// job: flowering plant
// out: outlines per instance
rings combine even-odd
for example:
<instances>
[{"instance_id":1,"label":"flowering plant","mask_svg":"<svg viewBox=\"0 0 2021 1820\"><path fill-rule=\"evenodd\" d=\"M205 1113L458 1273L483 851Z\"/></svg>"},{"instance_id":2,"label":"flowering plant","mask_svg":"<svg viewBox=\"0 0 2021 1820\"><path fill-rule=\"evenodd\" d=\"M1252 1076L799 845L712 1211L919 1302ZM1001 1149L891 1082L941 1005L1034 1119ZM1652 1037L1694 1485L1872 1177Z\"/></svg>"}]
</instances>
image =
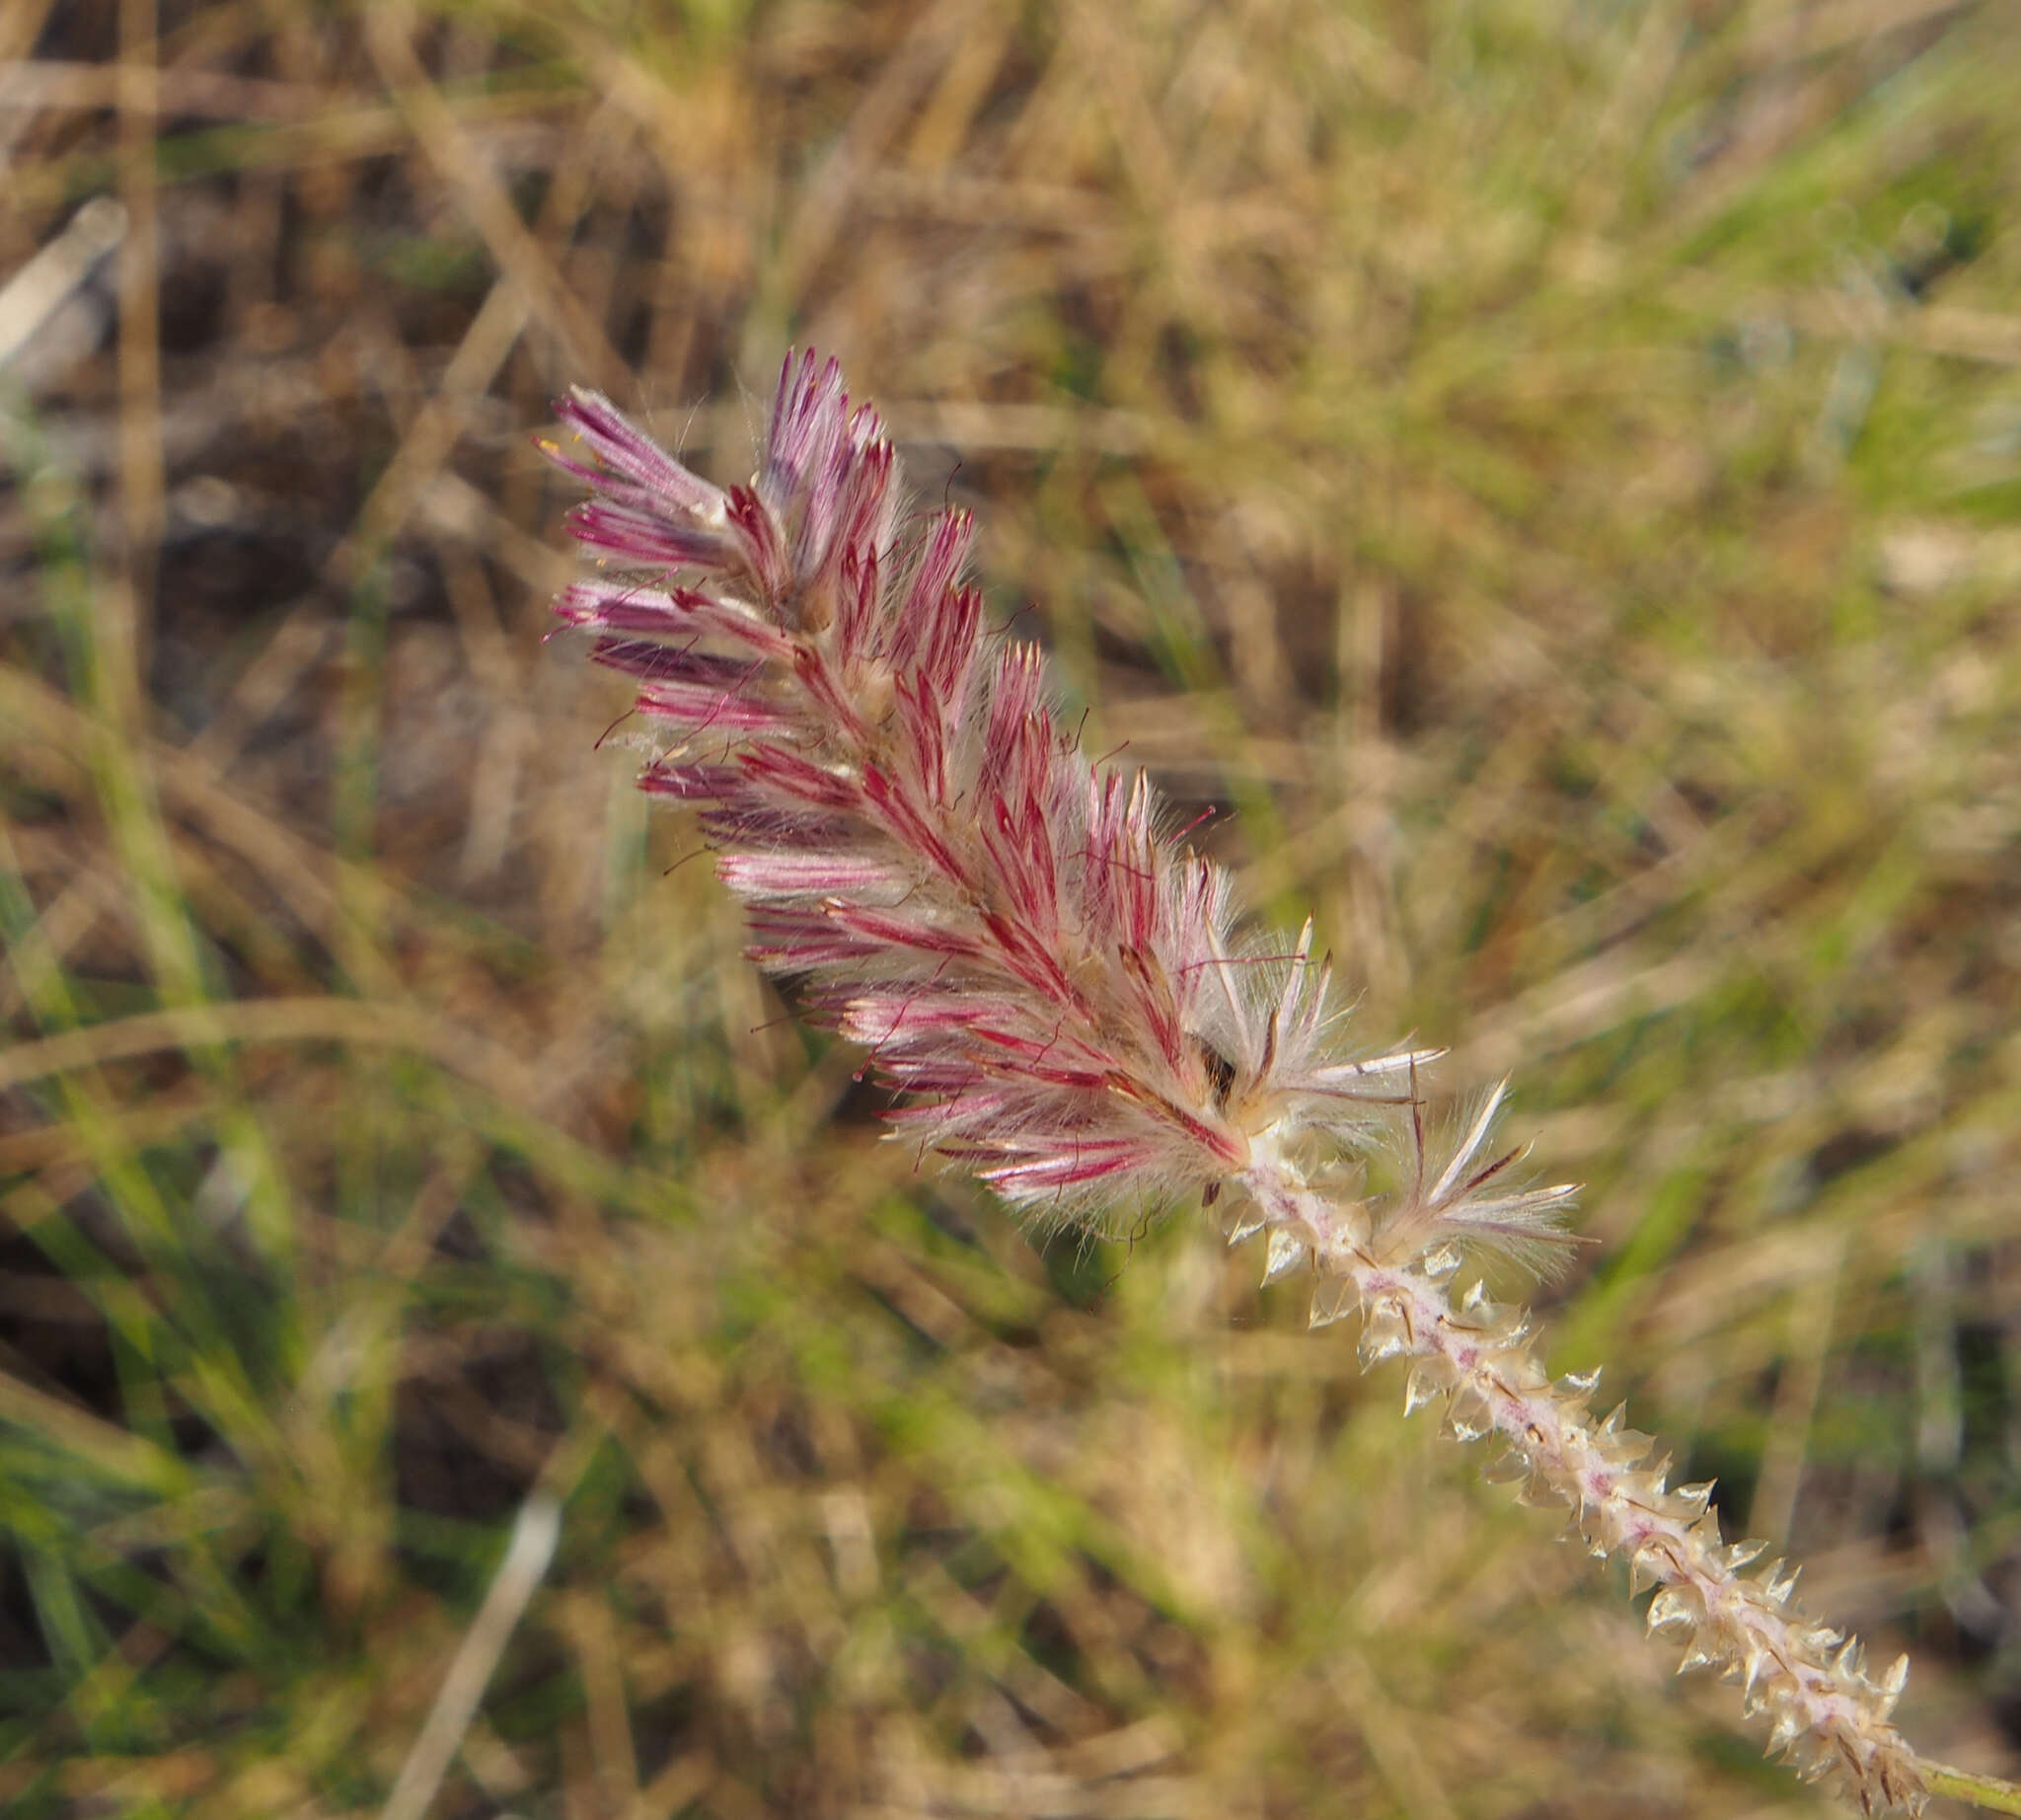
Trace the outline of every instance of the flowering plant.
<instances>
[{"instance_id":1,"label":"flowering plant","mask_svg":"<svg viewBox=\"0 0 2021 1820\"><path fill-rule=\"evenodd\" d=\"M637 679L637 710L664 733L639 786L698 809L723 880L747 904L754 959L797 983L806 1011L862 1046L900 1099L897 1129L975 1173L1015 1208L1044 1223L1096 1225L1120 1206L1193 1198L1229 1209L1231 1240L1265 1239L1264 1281L1310 1271L1313 1327L1359 1316L1362 1360L1407 1359L1407 1407L1442 1403L1449 1432L1497 1449L1487 1473L1563 1506L1595 1555L1625 1555L1635 1590L1656 1589L1647 1622L1684 1640L1684 1664L1724 1671L1807 1777L1832 1780L1865 1811L1919 1808L1930 1789L1971 1780L1920 1761L1891 1723L1908 1659L1870 1678L1860 1644L1803 1612L1781 1561L1749 1572L1766 1545L1723 1540L1709 1484L1673 1485L1650 1437L1591 1411L1599 1374L1548 1375L1522 1311L1493 1303L1470 1264L1494 1253L1546 1272L1563 1254L1570 1186L1522 1182L1519 1150L1495 1142L1500 1087L1449 1130L1428 1129L1419 1077L1438 1051L1351 1049L1310 923L1287 950L1240 928L1226 872L1191 851L1148 778L1090 762L1050 714L1042 653L989 632L978 590L963 578L973 525L963 510L904 517L896 455L873 409L851 405L836 365L810 353L785 363L757 476L725 491L694 476L590 392L557 406L581 452L546 451L590 491L569 525L601 571L566 588L556 611L594 634L593 657Z\"/></svg>"}]
</instances>

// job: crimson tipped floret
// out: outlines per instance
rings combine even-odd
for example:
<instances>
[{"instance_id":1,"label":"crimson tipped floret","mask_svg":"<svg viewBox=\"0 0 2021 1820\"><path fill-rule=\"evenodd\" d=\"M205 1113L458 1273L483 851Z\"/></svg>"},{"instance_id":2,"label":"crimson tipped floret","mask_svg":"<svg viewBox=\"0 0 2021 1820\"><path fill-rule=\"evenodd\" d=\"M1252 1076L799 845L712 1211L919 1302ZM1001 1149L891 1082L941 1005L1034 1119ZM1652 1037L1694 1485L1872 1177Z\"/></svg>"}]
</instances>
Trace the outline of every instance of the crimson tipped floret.
<instances>
[{"instance_id":1,"label":"crimson tipped floret","mask_svg":"<svg viewBox=\"0 0 2021 1820\"><path fill-rule=\"evenodd\" d=\"M874 410L852 403L836 364L810 353L786 359L754 483L719 490L663 453L600 396L579 392L556 407L578 448L550 454L592 493L568 522L600 571L563 591L557 613L596 635L591 656L636 680L636 709L660 737L642 788L700 808L723 879L748 905L755 957L801 983L809 1008L869 1047L873 1067L908 1098L898 1121L908 1135L969 1165L1009 1199L1054 1218L1097 1218L1120 1204L1210 1190L1242 1170L1261 1137L1352 1127L1373 1100L1401 1098L1415 1055L1364 1058L1342 1050L1325 960L1312 956L1310 929L1287 950L1237 931L1228 876L1177 839L1164 804L1144 774L1093 767L1054 720L1041 653L1011 641L990 652L980 593L966 578L974 524L959 508L905 516L896 454Z\"/></svg>"}]
</instances>

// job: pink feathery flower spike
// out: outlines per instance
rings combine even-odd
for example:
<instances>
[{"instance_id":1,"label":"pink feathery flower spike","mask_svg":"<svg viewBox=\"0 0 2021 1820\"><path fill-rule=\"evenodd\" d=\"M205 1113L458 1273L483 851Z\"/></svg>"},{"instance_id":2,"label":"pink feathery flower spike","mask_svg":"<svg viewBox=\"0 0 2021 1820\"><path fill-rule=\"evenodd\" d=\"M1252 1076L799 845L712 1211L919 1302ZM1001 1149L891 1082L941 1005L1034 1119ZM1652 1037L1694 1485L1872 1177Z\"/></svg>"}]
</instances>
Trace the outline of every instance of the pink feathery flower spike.
<instances>
[{"instance_id":1,"label":"pink feathery flower spike","mask_svg":"<svg viewBox=\"0 0 2021 1820\"><path fill-rule=\"evenodd\" d=\"M580 452L546 451L590 491L569 525L600 570L561 593L556 612L595 635L594 659L637 679L637 711L663 732L640 788L698 808L722 879L747 904L754 959L797 984L807 1011L861 1045L902 1100L892 1118L915 1141L970 1169L1015 1208L1045 1222L1096 1225L1119 1208L1229 1196L1234 1241L1265 1235L1265 1279L1313 1271L1312 1327L1359 1315L1363 1362L1408 1358L1407 1407L1442 1402L1452 1434L1499 1444L1490 1474L1566 1506L1595 1555L1625 1555L1636 1590L1656 1587L1648 1624L1684 1639L1684 1665L1722 1670L1808 1778L1832 1778L1864 1812L1920 1808L1930 1783L1891 1721L1908 1660L1871 1680L1859 1644L1804 1614L1781 1562L1749 1574L1765 1544L1723 1542L1707 1484L1672 1486L1648 1437L1590 1411L1599 1374L1549 1377L1521 1311L1495 1306L1477 1280L1457 1300L1448 1292L1465 1261L1489 1251L1546 1270L1558 1253L1573 1189L1511 1180L1522 1154L1493 1144L1501 1087L1445 1134L1426 1132L1417 1075L1438 1051L1348 1049L1310 922L1289 951L1239 928L1227 873L1186 847L1146 775L1091 764L1052 718L1041 652L988 632L978 590L964 579L973 527L966 511L903 514L896 454L871 407L852 407L837 366L810 353L785 362L759 470L750 484L718 490L665 454L600 396L579 391L556 407ZM1387 1156L1395 1186L1370 1196L1360 1166Z\"/></svg>"}]
</instances>

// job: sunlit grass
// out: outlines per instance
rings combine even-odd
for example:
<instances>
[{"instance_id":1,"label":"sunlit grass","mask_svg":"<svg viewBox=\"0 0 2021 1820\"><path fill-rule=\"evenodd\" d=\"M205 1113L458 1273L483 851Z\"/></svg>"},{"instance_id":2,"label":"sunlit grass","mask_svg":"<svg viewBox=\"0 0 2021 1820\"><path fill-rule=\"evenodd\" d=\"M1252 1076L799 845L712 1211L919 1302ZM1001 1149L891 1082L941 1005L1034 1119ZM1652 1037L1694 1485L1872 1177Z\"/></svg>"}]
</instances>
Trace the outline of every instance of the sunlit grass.
<instances>
[{"instance_id":1,"label":"sunlit grass","mask_svg":"<svg viewBox=\"0 0 2021 1820\"><path fill-rule=\"evenodd\" d=\"M1273 918L1316 910L1379 1038L1452 1043L1456 1089L1511 1069L1551 1176L1581 1175L1591 1248L1552 1307L1560 1365L1600 1364L1737 1519L1810 1559L1810 1601L1917 1658L1904 1720L1936 1754L1999 1768L2016 1688L2020 767L2021 40L1999 7L1067 5L772 6L163 10L32 9L0 23L11 87L0 273L14 272L88 194L122 198L126 245L6 371L0 517L0 1796L23 1814L377 1810L396 1784L531 1496L561 1499L559 1551L507 1640L431 1811L447 1814L1810 1812L1712 1689L1675 1682L1623 1600L1433 1436L1189 1215L1136 1243L1037 1250L977 1192L878 1141L855 1057L802 1030L750 969L693 830L632 797L620 695L542 636L560 506L526 441L564 383L602 384L718 478L735 479L786 341L833 346L888 413L921 487L977 503L993 603L1050 645L1089 743L1154 765ZM161 66L162 113L114 112L121 61ZM159 375L131 342L159 318Z\"/></svg>"}]
</instances>

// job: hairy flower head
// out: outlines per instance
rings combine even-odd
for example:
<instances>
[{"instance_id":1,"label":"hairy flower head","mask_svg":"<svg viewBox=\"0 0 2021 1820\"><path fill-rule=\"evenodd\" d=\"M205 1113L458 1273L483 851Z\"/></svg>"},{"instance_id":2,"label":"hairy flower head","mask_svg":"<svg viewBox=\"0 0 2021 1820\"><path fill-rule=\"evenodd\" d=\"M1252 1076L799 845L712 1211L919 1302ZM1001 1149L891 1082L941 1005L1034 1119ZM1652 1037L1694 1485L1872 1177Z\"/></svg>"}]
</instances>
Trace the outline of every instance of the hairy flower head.
<instances>
[{"instance_id":1,"label":"hairy flower head","mask_svg":"<svg viewBox=\"0 0 2021 1820\"><path fill-rule=\"evenodd\" d=\"M987 631L979 591L965 579L973 530L966 512L907 513L894 451L874 411L850 404L834 362L786 358L756 477L726 491L694 476L590 392L557 405L580 451L547 451L589 489L569 523L601 572L564 590L557 612L594 634L594 658L636 679L636 709L661 734L641 787L698 810L723 881L746 903L755 958L798 983L809 1010L861 1045L900 1096L899 1128L977 1173L1010 1202L1043 1219L1091 1222L1124 1206L1234 1187L1233 1239L1267 1232L1265 1278L1313 1270L1312 1326L1359 1315L1364 1361L1408 1358L1407 1407L1443 1402L1452 1433L1507 1449L1493 1472L1565 1506L1594 1553L1625 1556L1635 1585L1656 1587L1649 1625L1685 1636L1685 1663L1727 1672L1808 1775L1833 1778L1865 1811L1920 1805L1929 1782L1890 1719L1907 1664L1870 1679L1858 1643L1807 1617L1779 1565L1748 1578L1760 1544L1724 1542L1707 1484L1672 1486L1647 1438L1589 1411L1597 1374L1551 1379L1531 1344L1528 1316L1495 1306L1478 1280L1456 1302L1445 1289L1468 1254L1498 1253L1542 1271L1558 1253L1571 1188L1513 1181L1522 1153L1492 1142L1504 1089L1428 1134L1417 1070L1435 1051L1362 1055L1347 1048L1310 926L1287 948L1238 928L1227 873L1189 848L1145 774L1091 764L1052 717L1041 653ZM1363 1193L1362 1162L1384 1168L1384 1192Z\"/></svg>"},{"instance_id":2,"label":"hairy flower head","mask_svg":"<svg viewBox=\"0 0 2021 1820\"><path fill-rule=\"evenodd\" d=\"M577 444L549 453L591 491L569 524L604 571L565 590L557 611L595 634L594 658L637 678L636 709L662 731L641 788L698 806L723 881L747 903L755 958L800 984L811 1011L868 1049L877 1072L903 1095L897 1125L1041 1216L1088 1220L1126 1200L1208 1192L1243 1172L1259 1139L1360 1129L1372 1101L1406 1098L1418 1052L1367 1057L1342 1048L1326 960L1313 954L1310 928L1290 947L1238 932L1228 874L1173 834L1173 817L1144 773L1091 764L1052 716L1042 652L990 632L968 569L973 526L966 511L905 512L896 455L873 409L851 403L836 365L809 354L786 362L752 483L721 490L688 472L596 395L579 391L557 407Z\"/></svg>"}]
</instances>

